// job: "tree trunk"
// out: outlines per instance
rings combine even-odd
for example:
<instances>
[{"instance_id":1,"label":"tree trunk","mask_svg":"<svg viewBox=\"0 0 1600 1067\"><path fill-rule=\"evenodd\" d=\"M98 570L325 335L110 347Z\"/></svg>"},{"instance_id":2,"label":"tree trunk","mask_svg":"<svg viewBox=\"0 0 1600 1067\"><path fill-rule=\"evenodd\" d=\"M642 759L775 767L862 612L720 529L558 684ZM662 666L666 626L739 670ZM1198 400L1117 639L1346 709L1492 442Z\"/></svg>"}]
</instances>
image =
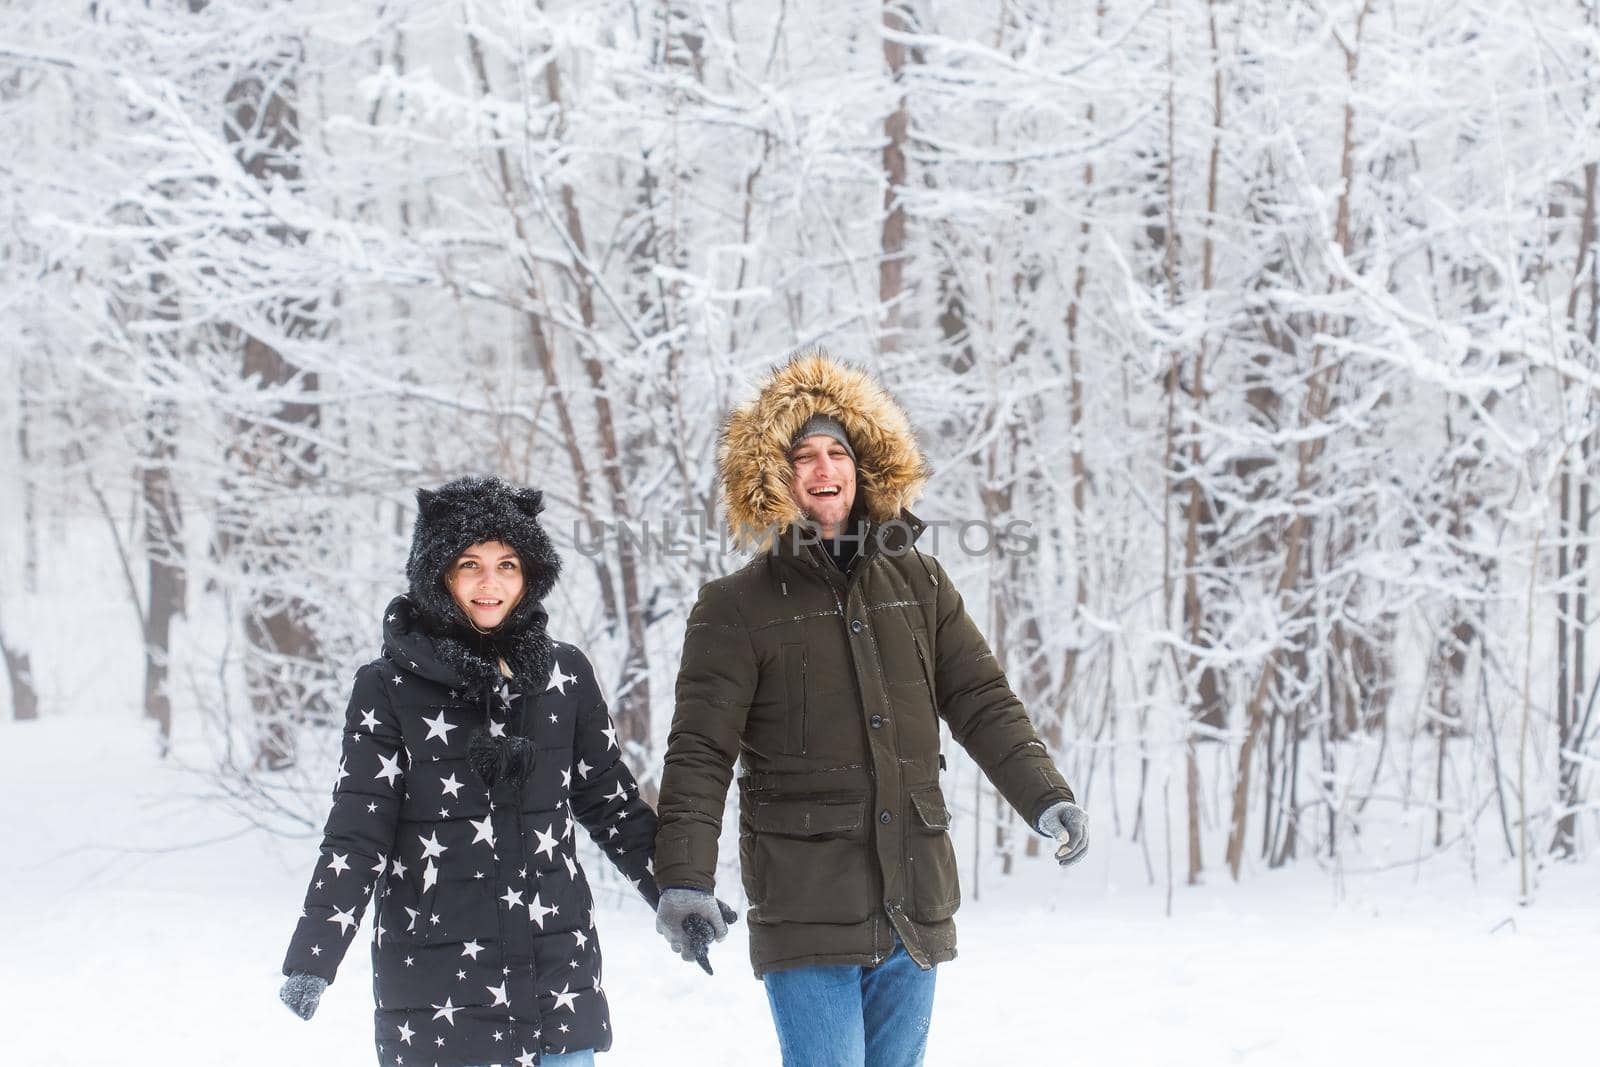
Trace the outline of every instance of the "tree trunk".
<instances>
[{"instance_id":1,"label":"tree trunk","mask_svg":"<svg viewBox=\"0 0 1600 1067\"><path fill-rule=\"evenodd\" d=\"M905 146L909 125L908 96L905 87L906 46L891 38L891 34L911 32L904 13L904 0L884 0L882 9L883 51L891 81L898 89L894 107L884 122L885 143L881 155L884 189L878 297L882 324L879 336L879 350L886 353L899 350L904 287L907 223L902 194L908 180Z\"/></svg>"},{"instance_id":2,"label":"tree trunk","mask_svg":"<svg viewBox=\"0 0 1600 1067\"><path fill-rule=\"evenodd\" d=\"M185 611L186 574L178 562L181 557L181 524L171 468L175 453L171 435L170 412L167 419L150 415L147 438L151 452L141 476L144 550L146 565L147 589L143 634L145 665L144 700L145 715L158 724L162 755L169 750L172 730L171 696L168 688L172 622Z\"/></svg>"},{"instance_id":3,"label":"tree trunk","mask_svg":"<svg viewBox=\"0 0 1600 1067\"><path fill-rule=\"evenodd\" d=\"M292 591L274 588L287 569L283 557L291 544L267 514L234 515L251 582L244 612L246 682L258 726L256 764L277 771L295 763L290 719L320 707L312 691L287 664L319 662L319 644L308 620L310 605ZM241 330L240 378L263 391L284 392L292 385L305 400L281 401L265 421L240 420L235 474L248 496L298 490L314 480L319 461L317 446L299 433L318 428L317 378L296 365L267 340ZM224 133L246 173L264 186L300 181L298 116L294 100L298 48L290 45L275 58L243 74L230 86L225 103ZM274 297L264 316L285 337L304 338L318 330L314 304ZM286 245L304 237L279 224L267 227L267 239Z\"/></svg>"},{"instance_id":4,"label":"tree trunk","mask_svg":"<svg viewBox=\"0 0 1600 1067\"><path fill-rule=\"evenodd\" d=\"M6 640L4 633L0 630L0 652L4 655L12 697L13 719L17 721L28 721L37 719L39 715L39 704L37 691L34 684L30 654L24 649L18 648Z\"/></svg>"},{"instance_id":5,"label":"tree trunk","mask_svg":"<svg viewBox=\"0 0 1600 1067\"><path fill-rule=\"evenodd\" d=\"M1588 686L1586 655L1587 625L1588 546L1592 517L1591 465L1596 437L1592 432L1581 441L1575 504L1571 463L1563 465L1560 489L1561 527L1563 534L1559 551L1557 740L1558 744L1557 820L1549 851L1567 858L1577 853L1577 812L1581 803L1582 753L1591 707L1584 707ZM1600 165L1592 162L1584 166L1584 200L1576 261L1580 272L1568 298L1567 316L1574 335L1585 337L1590 353L1600 344L1600 266L1597 262L1597 179L1600 175ZM1582 320L1581 295L1588 294L1588 322ZM1567 545L1574 542L1570 560Z\"/></svg>"}]
</instances>

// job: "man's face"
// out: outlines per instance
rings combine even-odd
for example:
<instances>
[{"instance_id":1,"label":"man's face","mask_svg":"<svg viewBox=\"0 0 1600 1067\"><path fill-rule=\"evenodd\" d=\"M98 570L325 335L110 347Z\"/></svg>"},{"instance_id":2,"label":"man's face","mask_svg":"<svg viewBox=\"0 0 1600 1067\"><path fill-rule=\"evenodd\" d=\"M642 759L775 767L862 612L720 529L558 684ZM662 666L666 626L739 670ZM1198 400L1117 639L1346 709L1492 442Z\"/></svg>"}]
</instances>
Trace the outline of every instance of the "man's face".
<instances>
[{"instance_id":1,"label":"man's face","mask_svg":"<svg viewBox=\"0 0 1600 1067\"><path fill-rule=\"evenodd\" d=\"M822 527L823 537L833 537L849 514L853 505L856 489L856 467L848 452L840 442L825 434L815 434L801 440L791 451L792 477L790 487L791 495L804 514Z\"/></svg>"}]
</instances>

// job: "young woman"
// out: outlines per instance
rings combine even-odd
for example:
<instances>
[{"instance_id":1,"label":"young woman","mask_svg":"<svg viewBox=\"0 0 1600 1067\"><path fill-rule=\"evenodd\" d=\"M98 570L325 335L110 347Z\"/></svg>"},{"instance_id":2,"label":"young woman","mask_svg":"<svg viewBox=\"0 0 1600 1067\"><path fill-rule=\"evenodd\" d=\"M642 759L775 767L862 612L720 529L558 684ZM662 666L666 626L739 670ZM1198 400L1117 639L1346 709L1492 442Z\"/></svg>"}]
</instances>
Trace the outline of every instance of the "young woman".
<instances>
[{"instance_id":1,"label":"young woman","mask_svg":"<svg viewBox=\"0 0 1600 1067\"><path fill-rule=\"evenodd\" d=\"M377 899L373 951L377 1056L383 1065L587 1065L612 1043L591 895L576 857L574 827L581 824L652 907L658 902L651 864L656 820L624 762L591 666L582 651L548 637L542 601L556 582L560 562L537 520L543 494L490 479L464 478L431 492L421 489L407 576L410 587L384 613L382 657L358 670L344 728L343 750L321 852L283 968L288 977L279 996L308 1020L350 944L369 898Z\"/></svg>"}]
</instances>

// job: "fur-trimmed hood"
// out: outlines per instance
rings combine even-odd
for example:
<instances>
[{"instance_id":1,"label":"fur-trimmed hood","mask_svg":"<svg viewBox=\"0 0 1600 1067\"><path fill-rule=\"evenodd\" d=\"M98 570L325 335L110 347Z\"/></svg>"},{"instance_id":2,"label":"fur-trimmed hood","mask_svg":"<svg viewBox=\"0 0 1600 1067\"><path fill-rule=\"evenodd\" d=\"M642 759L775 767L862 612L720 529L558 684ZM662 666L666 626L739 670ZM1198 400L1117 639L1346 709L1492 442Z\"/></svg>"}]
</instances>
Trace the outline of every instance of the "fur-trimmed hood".
<instances>
[{"instance_id":1,"label":"fur-trimmed hood","mask_svg":"<svg viewBox=\"0 0 1600 1067\"><path fill-rule=\"evenodd\" d=\"M809 418L819 413L837 419L845 428L857 457L857 509L878 524L895 518L917 498L930 473L904 410L871 376L859 368L835 360L819 346L801 349L763 378L757 396L733 410L724 423L717 460L728 524L737 544L758 549L770 541L770 534L794 525L803 515L789 493L792 470L788 457L792 438Z\"/></svg>"},{"instance_id":2,"label":"fur-trimmed hood","mask_svg":"<svg viewBox=\"0 0 1600 1067\"><path fill-rule=\"evenodd\" d=\"M542 600L551 591L560 573L560 559L537 518L543 507L541 491L511 486L496 478L463 477L434 490L417 490L418 510L407 568L409 591L406 605L392 604L388 616L404 615L404 625L386 629L386 640L395 641L397 634L410 632L427 639L439 664L456 676L468 691L482 693L498 688L502 681L497 659L504 659L521 686L544 687L550 673L551 655ZM467 547L489 541L501 541L516 551L522 566L525 590L515 607L491 634L477 633L442 581L449 567ZM411 657L423 661L416 648Z\"/></svg>"}]
</instances>

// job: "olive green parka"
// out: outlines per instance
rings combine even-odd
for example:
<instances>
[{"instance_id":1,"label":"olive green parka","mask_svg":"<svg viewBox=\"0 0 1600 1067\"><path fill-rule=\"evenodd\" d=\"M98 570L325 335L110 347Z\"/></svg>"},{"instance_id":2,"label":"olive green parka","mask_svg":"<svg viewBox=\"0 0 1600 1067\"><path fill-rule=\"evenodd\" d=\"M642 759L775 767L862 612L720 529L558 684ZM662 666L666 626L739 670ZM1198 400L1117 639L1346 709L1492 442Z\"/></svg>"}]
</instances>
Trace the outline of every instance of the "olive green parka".
<instances>
[{"instance_id":1,"label":"olive green parka","mask_svg":"<svg viewBox=\"0 0 1600 1067\"><path fill-rule=\"evenodd\" d=\"M755 974L814 964L876 965L890 953L895 932L923 968L953 958L959 891L947 804L941 789L940 718L1030 827L1049 804L1074 798L941 565L915 545L924 525L905 508L927 476L904 413L866 374L810 351L773 372L754 401L734 411L723 432L720 474L734 534L762 549L744 568L703 586L687 627L660 797L655 863L657 885L713 889L722 815L736 759L740 765L739 844ZM843 422L857 455L858 501L864 504L863 546L846 574L806 532L787 489L789 440L808 416L821 412Z\"/></svg>"}]
</instances>

